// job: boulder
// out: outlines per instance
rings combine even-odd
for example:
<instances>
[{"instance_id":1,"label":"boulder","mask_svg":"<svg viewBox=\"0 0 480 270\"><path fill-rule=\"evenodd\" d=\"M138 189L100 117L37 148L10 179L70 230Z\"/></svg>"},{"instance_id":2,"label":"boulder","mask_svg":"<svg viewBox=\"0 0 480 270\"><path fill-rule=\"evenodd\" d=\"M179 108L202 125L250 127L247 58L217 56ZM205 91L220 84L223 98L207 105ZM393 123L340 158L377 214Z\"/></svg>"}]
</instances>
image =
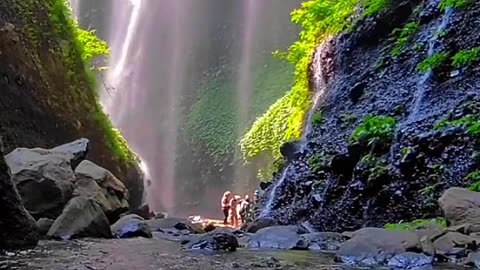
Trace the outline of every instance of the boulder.
<instances>
[{"instance_id":1,"label":"boulder","mask_svg":"<svg viewBox=\"0 0 480 270\"><path fill-rule=\"evenodd\" d=\"M259 230L263 228L265 228L277 225L278 224L275 219L270 218L266 218L260 217L251 222L246 223L241 226L241 230L245 231L249 233L255 233Z\"/></svg>"},{"instance_id":2,"label":"boulder","mask_svg":"<svg viewBox=\"0 0 480 270\"><path fill-rule=\"evenodd\" d=\"M456 232L448 232L434 241L433 246L437 254L441 255L452 256L456 256L465 253L465 250L468 249L476 250L476 243L475 239L466 235Z\"/></svg>"},{"instance_id":3,"label":"boulder","mask_svg":"<svg viewBox=\"0 0 480 270\"><path fill-rule=\"evenodd\" d=\"M433 264L434 256L428 256L424 254L411 252L405 252L396 255L388 261L388 266L392 267L395 269L421 269L421 267L429 266Z\"/></svg>"},{"instance_id":4,"label":"boulder","mask_svg":"<svg viewBox=\"0 0 480 270\"><path fill-rule=\"evenodd\" d=\"M37 244L39 237L35 223L35 221L26 210L22 204L22 202L14 184L8 174L8 169L2 157L0 159L0 212L2 216L0 219L0 249L28 248L33 247ZM0 156L3 156L2 152L3 150L2 143L0 139Z\"/></svg>"},{"instance_id":5,"label":"boulder","mask_svg":"<svg viewBox=\"0 0 480 270\"><path fill-rule=\"evenodd\" d=\"M471 191L467 189L454 187L449 189L441 196L439 200L439 204L449 224L453 226L469 223L474 224L480 224L480 193L478 192Z\"/></svg>"},{"instance_id":6,"label":"boulder","mask_svg":"<svg viewBox=\"0 0 480 270\"><path fill-rule=\"evenodd\" d=\"M465 263L467 265L475 267L478 269L480 269L480 252L470 252L468 256Z\"/></svg>"},{"instance_id":7,"label":"boulder","mask_svg":"<svg viewBox=\"0 0 480 270\"><path fill-rule=\"evenodd\" d=\"M201 224L196 224L191 222L190 220L181 218L167 217L167 218L147 220L146 222L150 227L154 231L164 232L168 233L181 235L188 234L201 234L206 232L203 229Z\"/></svg>"},{"instance_id":8,"label":"boulder","mask_svg":"<svg viewBox=\"0 0 480 270\"><path fill-rule=\"evenodd\" d=\"M185 249L192 250L198 250L221 251L228 251L232 252L236 250L239 246L237 238L230 230L221 228L215 230L206 234L200 235L193 235L189 237L182 241L182 244Z\"/></svg>"},{"instance_id":9,"label":"boulder","mask_svg":"<svg viewBox=\"0 0 480 270\"><path fill-rule=\"evenodd\" d=\"M352 233L352 238L344 243L340 248L336 255L336 260L347 264L368 265L384 265L392 258L397 255L408 251L417 250L421 250L421 245L418 237L414 232L400 231L393 231L377 228L364 228Z\"/></svg>"},{"instance_id":10,"label":"boulder","mask_svg":"<svg viewBox=\"0 0 480 270\"><path fill-rule=\"evenodd\" d=\"M57 153L65 155L65 158L70 161L72 168L75 169L80 163L82 161L86 158L87 154L89 151L90 144L89 140L85 138L82 138L75 141L51 149L51 151Z\"/></svg>"},{"instance_id":11,"label":"boulder","mask_svg":"<svg viewBox=\"0 0 480 270\"><path fill-rule=\"evenodd\" d=\"M142 218L147 219L154 218L155 216L155 214L151 211L149 206L148 203L144 203L139 207L129 212L129 214L135 214L142 217Z\"/></svg>"},{"instance_id":12,"label":"boulder","mask_svg":"<svg viewBox=\"0 0 480 270\"><path fill-rule=\"evenodd\" d=\"M98 202L109 219L114 220L118 219L121 213L128 211L129 206L128 201L128 191L123 183L115 177L112 173L88 160L83 160L75 170L75 174L76 178L75 183L76 188L73 195L90 198Z\"/></svg>"},{"instance_id":13,"label":"boulder","mask_svg":"<svg viewBox=\"0 0 480 270\"><path fill-rule=\"evenodd\" d=\"M143 218L139 216L134 214L130 214L122 217L116 223L111 226L111 230L114 236L118 238L128 238L139 237L152 238L152 233L150 227L148 226Z\"/></svg>"},{"instance_id":14,"label":"boulder","mask_svg":"<svg viewBox=\"0 0 480 270\"><path fill-rule=\"evenodd\" d=\"M318 251L335 251L339 249L341 245L347 239L339 233L329 232L318 232L316 233L310 233L302 235L301 238L308 243L308 249Z\"/></svg>"},{"instance_id":15,"label":"boulder","mask_svg":"<svg viewBox=\"0 0 480 270\"><path fill-rule=\"evenodd\" d=\"M38 228L38 233L39 231L40 236L46 236L47 234L54 222L54 220L46 218L39 218L41 219L37 220L36 224Z\"/></svg>"},{"instance_id":16,"label":"boulder","mask_svg":"<svg viewBox=\"0 0 480 270\"><path fill-rule=\"evenodd\" d=\"M85 237L112 238L112 235L109 222L102 209L102 208L95 200L83 197L75 197L67 204L62 213L55 221L46 235L55 239L65 239L63 240Z\"/></svg>"},{"instance_id":17,"label":"boulder","mask_svg":"<svg viewBox=\"0 0 480 270\"><path fill-rule=\"evenodd\" d=\"M258 230L255 234L251 236L247 243L247 248L260 249L280 249L285 250L304 249L308 249L308 242L300 235L307 233L304 229L297 226L275 226L273 227L269 227Z\"/></svg>"},{"instance_id":18,"label":"boulder","mask_svg":"<svg viewBox=\"0 0 480 270\"><path fill-rule=\"evenodd\" d=\"M72 196L75 178L70 161L69 156L63 153L39 148L32 149L22 148L18 148L5 156L6 163L10 169L12 179L18 190L26 209L36 218L46 217L54 219L60 214L63 208Z\"/></svg>"}]
</instances>

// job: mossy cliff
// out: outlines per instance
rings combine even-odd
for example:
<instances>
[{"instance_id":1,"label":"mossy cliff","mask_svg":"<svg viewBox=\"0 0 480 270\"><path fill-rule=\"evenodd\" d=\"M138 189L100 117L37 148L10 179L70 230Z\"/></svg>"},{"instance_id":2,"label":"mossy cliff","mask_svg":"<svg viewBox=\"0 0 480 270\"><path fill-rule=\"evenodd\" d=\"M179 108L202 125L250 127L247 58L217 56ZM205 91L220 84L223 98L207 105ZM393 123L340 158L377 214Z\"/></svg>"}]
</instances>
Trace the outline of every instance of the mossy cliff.
<instances>
[{"instance_id":1,"label":"mossy cliff","mask_svg":"<svg viewBox=\"0 0 480 270\"><path fill-rule=\"evenodd\" d=\"M82 137L88 138L91 142L90 159L111 171L126 183L130 191L132 207L140 203L143 190L143 181L134 156L118 132L112 126L108 118L103 112L97 99L95 74L90 70L87 60L91 55L90 48L83 46L89 40L81 40L86 37L71 19L67 2L63 0L5 0L0 3L0 107L2 113L0 117L0 133L5 144L6 150L10 151L17 147L40 147L49 148Z\"/></svg>"}]
</instances>

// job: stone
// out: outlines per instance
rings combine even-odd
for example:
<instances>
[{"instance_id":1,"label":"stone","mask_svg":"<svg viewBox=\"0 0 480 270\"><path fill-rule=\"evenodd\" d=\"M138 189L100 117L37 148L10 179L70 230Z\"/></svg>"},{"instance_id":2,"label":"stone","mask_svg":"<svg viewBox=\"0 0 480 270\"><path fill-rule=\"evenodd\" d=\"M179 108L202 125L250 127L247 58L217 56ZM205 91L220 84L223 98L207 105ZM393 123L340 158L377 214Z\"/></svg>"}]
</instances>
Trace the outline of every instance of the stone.
<instances>
[{"instance_id":1,"label":"stone","mask_svg":"<svg viewBox=\"0 0 480 270\"><path fill-rule=\"evenodd\" d=\"M461 250L459 249L465 249L469 248L475 250L476 248L476 244L475 239L466 235L456 232L449 232L444 235L433 241L433 246L437 254L444 255L457 255Z\"/></svg>"},{"instance_id":2,"label":"stone","mask_svg":"<svg viewBox=\"0 0 480 270\"><path fill-rule=\"evenodd\" d=\"M341 245L340 249L336 254L336 260L347 264L368 265L384 265L392 258L397 255L408 251L421 249L421 245L418 236L413 232L388 230L377 228L364 228L352 233L352 238Z\"/></svg>"},{"instance_id":3,"label":"stone","mask_svg":"<svg viewBox=\"0 0 480 270\"><path fill-rule=\"evenodd\" d=\"M39 218L41 219L37 220L36 224L38 228L38 233L39 231L40 236L46 236L49 230L53 224L54 222L54 220L46 218Z\"/></svg>"},{"instance_id":4,"label":"stone","mask_svg":"<svg viewBox=\"0 0 480 270\"><path fill-rule=\"evenodd\" d=\"M111 238L112 236L109 222L100 205L95 200L83 197L76 197L69 201L69 202L59 217L55 221L48 232L46 236L56 239L63 239L65 240L86 237Z\"/></svg>"},{"instance_id":5,"label":"stone","mask_svg":"<svg viewBox=\"0 0 480 270\"><path fill-rule=\"evenodd\" d=\"M157 231L170 233L175 234L175 233L182 234L201 234L206 232L203 229L201 224L196 224L191 222L190 220L181 218L167 217L168 218L147 220L146 222L150 227L153 231Z\"/></svg>"},{"instance_id":6,"label":"stone","mask_svg":"<svg viewBox=\"0 0 480 270\"><path fill-rule=\"evenodd\" d=\"M200 235L193 235L182 241L183 249L194 250L198 250L221 251L227 251L231 252L236 251L239 245L237 238L230 230L221 228L215 230L206 234Z\"/></svg>"},{"instance_id":7,"label":"stone","mask_svg":"<svg viewBox=\"0 0 480 270\"><path fill-rule=\"evenodd\" d=\"M141 206L136 209L132 210L129 214L135 214L140 216L145 219L156 218L157 218L155 214L151 211L149 206L148 203L143 203Z\"/></svg>"},{"instance_id":8,"label":"stone","mask_svg":"<svg viewBox=\"0 0 480 270\"><path fill-rule=\"evenodd\" d=\"M115 223L111 226L111 230L114 236L118 238L130 238L137 237L152 238L152 233L150 228L142 217L135 214L131 214L122 217Z\"/></svg>"},{"instance_id":9,"label":"stone","mask_svg":"<svg viewBox=\"0 0 480 270\"><path fill-rule=\"evenodd\" d=\"M433 264L434 257L423 254L411 252L405 252L396 255L388 261L388 266L393 267L396 269L419 269L420 267L429 266Z\"/></svg>"},{"instance_id":10,"label":"stone","mask_svg":"<svg viewBox=\"0 0 480 270\"><path fill-rule=\"evenodd\" d=\"M466 258L465 264L470 266L477 267L475 268L480 269L480 252L470 252L468 255L467 260Z\"/></svg>"},{"instance_id":11,"label":"stone","mask_svg":"<svg viewBox=\"0 0 480 270\"><path fill-rule=\"evenodd\" d=\"M271 218L258 218L254 220L254 221L246 223L241 226L241 230L245 231L249 233L255 233L259 230L263 228L269 227L277 225L277 221Z\"/></svg>"},{"instance_id":12,"label":"stone","mask_svg":"<svg viewBox=\"0 0 480 270\"><path fill-rule=\"evenodd\" d=\"M284 250L307 249L309 243L307 238L302 238L300 234L304 234L307 232L305 230L297 226L272 226L274 227L269 227L258 230L255 234L251 236L247 243L247 248L258 249L280 249Z\"/></svg>"},{"instance_id":13,"label":"stone","mask_svg":"<svg viewBox=\"0 0 480 270\"><path fill-rule=\"evenodd\" d=\"M75 177L67 154L39 148L32 149L22 148L18 148L5 156L6 163L10 169L12 179L18 190L26 209L36 218L46 217L54 219L60 214L63 208L72 196Z\"/></svg>"},{"instance_id":14,"label":"stone","mask_svg":"<svg viewBox=\"0 0 480 270\"><path fill-rule=\"evenodd\" d=\"M447 190L440 198L438 202L449 224L452 226L460 225L468 223L475 224L480 224L480 193L468 190L468 189L454 187Z\"/></svg>"},{"instance_id":15,"label":"stone","mask_svg":"<svg viewBox=\"0 0 480 270\"><path fill-rule=\"evenodd\" d=\"M64 154L66 158L70 161L72 168L75 169L78 165L82 161L86 158L89 151L90 145L90 144L89 140L85 138L81 138L73 142L61 145L50 150L52 151L52 152Z\"/></svg>"},{"instance_id":16,"label":"stone","mask_svg":"<svg viewBox=\"0 0 480 270\"><path fill-rule=\"evenodd\" d=\"M284 143L280 148L280 151L283 157L284 157L288 160L286 161L291 161L297 158L301 153L302 148L301 146L301 142L299 141L292 141Z\"/></svg>"},{"instance_id":17,"label":"stone","mask_svg":"<svg viewBox=\"0 0 480 270\"><path fill-rule=\"evenodd\" d=\"M301 238L305 240L308 244L308 249L318 251L334 251L338 250L343 242L346 241L346 237L345 237L338 233L330 232L319 232L315 233L310 233L302 235Z\"/></svg>"},{"instance_id":18,"label":"stone","mask_svg":"<svg viewBox=\"0 0 480 270\"><path fill-rule=\"evenodd\" d=\"M3 158L0 158L0 213L2 214L2 218L0 218L0 250L20 248L30 248L36 246L39 239L39 237L34 219L30 215L24 207L14 184L8 174L8 168ZM0 139L0 156L3 156L3 145Z\"/></svg>"},{"instance_id":19,"label":"stone","mask_svg":"<svg viewBox=\"0 0 480 270\"><path fill-rule=\"evenodd\" d=\"M123 183L115 177L112 173L88 160L83 160L78 166L75 171L76 178L75 183L76 188L73 195L86 197L94 200L99 203L105 213L110 220L117 220L121 213L128 211L129 206L128 201L128 191Z\"/></svg>"}]
</instances>

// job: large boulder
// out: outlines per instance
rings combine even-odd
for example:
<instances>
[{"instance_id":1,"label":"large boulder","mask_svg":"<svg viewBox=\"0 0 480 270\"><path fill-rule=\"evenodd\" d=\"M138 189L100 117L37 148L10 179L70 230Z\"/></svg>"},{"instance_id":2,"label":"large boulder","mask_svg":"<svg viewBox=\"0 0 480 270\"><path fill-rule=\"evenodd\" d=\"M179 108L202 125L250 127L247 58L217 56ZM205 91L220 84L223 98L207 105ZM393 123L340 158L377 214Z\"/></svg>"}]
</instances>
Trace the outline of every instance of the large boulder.
<instances>
[{"instance_id":1,"label":"large boulder","mask_svg":"<svg viewBox=\"0 0 480 270\"><path fill-rule=\"evenodd\" d=\"M98 202L107 216L111 220L116 220L121 213L128 211L129 206L128 201L128 191L123 183L115 177L112 173L88 160L83 160L75 170L75 174L76 178L75 183L76 188L73 195L90 198Z\"/></svg>"},{"instance_id":2,"label":"large boulder","mask_svg":"<svg viewBox=\"0 0 480 270\"><path fill-rule=\"evenodd\" d=\"M90 144L89 140L85 138L81 138L73 142L61 145L50 150L50 151L64 155L66 159L70 161L72 168L75 169L81 161L82 161L86 158L88 151L89 153Z\"/></svg>"},{"instance_id":3,"label":"large boulder","mask_svg":"<svg viewBox=\"0 0 480 270\"><path fill-rule=\"evenodd\" d=\"M260 229L274 226L278 224L276 220L271 218L266 218L260 217L250 222L246 223L241 226L241 230L245 231L249 233L255 233Z\"/></svg>"},{"instance_id":4,"label":"large boulder","mask_svg":"<svg viewBox=\"0 0 480 270\"><path fill-rule=\"evenodd\" d=\"M40 236L46 236L47 234L54 222L54 220L46 218L40 218L36 223Z\"/></svg>"},{"instance_id":5,"label":"large boulder","mask_svg":"<svg viewBox=\"0 0 480 270\"><path fill-rule=\"evenodd\" d=\"M34 220L26 210L22 204L22 202L14 184L8 174L8 169L2 157L0 159L0 212L2 216L0 219L0 250L7 249L30 247L34 247L37 243L39 238ZM0 156L3 156L2 151L2 143L0 140Z\"/></svg>"},{"instance_id":6,"label":"large boulder","mask_svg":"<svg viewBox=\"0 0 480 270\"><path fill-rule=\"evenodd\" d=\"M395 256L413 250L421 250L421 244L418 236L414 232L400 231L393 231L377 228L365 228L357 231L352 234L352 238L344 243L340 248L336 255L337 260L347 264L366 265L382 265L386 264Z\"/></svg>"},{"instance_id":7,"label":"large boulder","mask_svg":"<svg viewBox=\"0 0 480 270\"><path fill-rule=\"evenodd\" d=\"M330 232L318 232L314 233L303 234L301 238L308 244L308 250L323 251L337 251L340 247L342 243L346 241L346 237L338 233Z\"/></svg>"},{"instance_id":8,"label":"large boulder","mask_svg":"<svg viewBox=\"0 0 480 270\"><path fill-rule=\"evenodd\" d=\"M476 251L476 242L474 238L467 235L462 234L458 232L448 232L441 236L433 242L433 247L435 248L436 254L450 256L462 256L467 254L466 250L469 248Z\"/></svg>"},{"instance_id":9,"label":"large boulder","mask_svg":"<svg viewBox=\"0 0 480 270\"><path fill-rule=\"evenodd\" d=\"M69 201L69 202L59 217L55 221L46 235L55 239L71 239L85 237L112 238L112 235L109 222L100 205L95 200L83 197L76 197Z\"/></svg>"},{"instance_id":10,"label":"large boulder","mask_svg":"<svg viewBox=\"0 0 480 270\"><path fill-rule=\"evenodd\" d=\"M198 250L221 251L235 251L239 246L239 244L236 236L228 229L219 228L206 234L200 235L192 235L183 240L181 244L182 244L185 249L192 250Z\"/></svg>"},{"instance_id":11,"label":"large boulder","mask_svg":"<svg viewBox=\"0 0 480 270\"><path fill-rule=\"evenodd\" d=\"M46 217L54 219L60 214L63 208L72 195L75 177L72 169L70 161L65 154L44 149L38 148L32 149L22 148L18 148L5 156L6 162L10 169L11 177L17 188L27 210L36 218Z\"/></svg>"},{"instance_id":12,"label":"large boulder","mask_svg":"<svg viewBox=\"0 0 480 270\"><path fill-rule=\"evenodd\" d=\"M478 192L471 191L467 189L454 187L447 190L440 198L438 202L446 218L450 225L454 226L468 223L475 224L480 224L480 193Z\"/></svg>"},{"instance_id":13,"label":"large boulder","mask_svg":"<svg viewBox=\"0 0 480 270\"><path fill-rule=\"evenodd\" d=\"M122 217L116 223L111 226L111 230L113 234L116 238L128 238L139 237L152 238L152 232L150 228L143 218L139 216L134 214L130 214Z\"/></svg>"},{"instance_id":14,"label":"large boulder","mask_svg":"<svg viewBox=\"0 0 480 270\"><path fill-rule=\"evenodd\" d=\"M272 226L274 227L269 227L258 230L256 234L252 235L248 241L247 246L248 248L259 249L281 249L285 250L302 249L308 249L308 243L300 236L307 232L302 228L298 226Z\"/></svg>"}]
</instances>

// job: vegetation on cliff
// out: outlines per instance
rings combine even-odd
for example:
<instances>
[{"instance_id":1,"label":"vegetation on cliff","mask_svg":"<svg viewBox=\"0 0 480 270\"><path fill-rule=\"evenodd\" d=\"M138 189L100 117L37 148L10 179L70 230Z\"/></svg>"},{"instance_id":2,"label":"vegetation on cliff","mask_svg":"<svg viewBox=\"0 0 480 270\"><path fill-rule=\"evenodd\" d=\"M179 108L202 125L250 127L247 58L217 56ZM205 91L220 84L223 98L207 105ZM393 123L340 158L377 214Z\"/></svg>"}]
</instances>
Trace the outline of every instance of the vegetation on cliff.
<instances>
[{"instance_id":1,"label":"vegetation on cliff","mask_svg":"<svg viewBox=\"0 0 480 270\"><path fill-rule=\"evenodd\" d=\"M248 161L261 154L269 156L274 160L281 159L280 146L285 142L301 138L305 116L311 105L311 91L309 83L309 70L316 47L329 37L340 33L352 25L351 17L355 14L355 10L360 2L359 0L338 1L311 0L303 3L301 8L292 12L292 22L301 26L302 30L297 41L289 48L288 53L274 52L277 56L286 59L295 66L295 78L293 87L287 94L278 100L260 117L254 123L251 128L241 139L240 145L244 158ZM369 16L374 15L390 4L390 0L368 0L363 2L364 11L363 16ZM261 177L267 179L271 175L261 175Z\"/></svg>"},{"instance_id":2,"label":"vegetation on cliff","mask_svg":"<svg viewBox=\"0 0 480 270\"><path fill-rule=\"evenodd\" d=\"M27 31L28 37L34 44L39 49L45 41L45 36L55 39L60 44L59 48L52 48L52 53L61 54L63 62L62 65L68 81L68 87L75 99L71 105L80 111L84 111L85 116L89 121L93 121L103 132L105 139L115 158L122 162L130 163L135 162L136 157L130 149L118 130L114 129L108 117L104 112L98 100L97 88L99 87L97 79L97 75L93 69L92 60L99 56L105 56L109 54L109 50L105 41L99 39L95 34L95 30L86 30L80 29L78 23L74 20L68 0L49 0L40 6L38 1L27 0L19 4L19 11L26 15L27 23ZM33 14L43 7L46 7L48 12L48 21L42 22L48 25L38 25L33 18ZM51 77L47 75L48 69L40 59L37 59L37 65L44 79ZM40 26L50 29L47 33L42 33ZM60 106L61 102L52 102L52 105L56 105Z\"/></svg>"}]
</instances>

